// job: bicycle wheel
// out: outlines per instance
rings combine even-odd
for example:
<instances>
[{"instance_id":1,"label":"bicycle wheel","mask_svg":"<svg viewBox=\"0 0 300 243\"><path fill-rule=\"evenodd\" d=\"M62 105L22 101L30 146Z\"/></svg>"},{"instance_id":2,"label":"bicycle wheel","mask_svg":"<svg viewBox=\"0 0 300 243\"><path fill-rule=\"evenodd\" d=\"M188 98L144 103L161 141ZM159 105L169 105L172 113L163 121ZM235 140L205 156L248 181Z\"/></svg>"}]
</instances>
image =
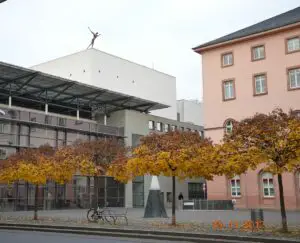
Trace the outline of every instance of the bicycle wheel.
<instances>
[{"instance_id":1,"label":"bicycle wheel","mask_svg":"<svg viewBox=\"0 0 300 243\"><path fill-rule=\"evenodd\" d=\"M92 208L88 210L87 214L87 218L89 222L96 222L98 218L98 216L96 210L95 210Z\"/></svg>"},{"instance_id":2,"label":"bicycle wheel","mask_svg":"<svg viewBox=\"0 0 300 243\"><path fill-rule=\"evenodd\" d=\"M116 222L116 218L111 210L107 209L109 210L105 210L103 213L103 217L104 217L106 222L110 224L115 224Z\"/></svg>"},{"instance_id":3,"label":"bicycle wheel","mask_svg":"<svg viewBox=\"0 0 300 243\"><path fill-rule=\"evenodd\" d=\"M115 224L116 220L116 218L114 216L110 215L105 215L107 216L103 216L105 217L105 221L110 224Z\"/></svg>"}]
</instances>

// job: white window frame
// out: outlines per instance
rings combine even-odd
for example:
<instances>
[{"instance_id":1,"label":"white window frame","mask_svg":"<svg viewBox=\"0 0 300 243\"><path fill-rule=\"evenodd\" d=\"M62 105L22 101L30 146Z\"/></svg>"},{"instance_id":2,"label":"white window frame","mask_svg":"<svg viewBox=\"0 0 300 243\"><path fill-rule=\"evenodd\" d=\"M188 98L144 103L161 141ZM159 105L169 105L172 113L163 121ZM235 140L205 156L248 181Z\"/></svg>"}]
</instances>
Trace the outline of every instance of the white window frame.
<instances>
[{"instance_id":1,"label":"white window frame","mask_svg":"<svg viewBox=\"0 0 300 243\"><path fill-rule=\"evenodd\" d=\"M288 71L288 81L289 89L296 89L300 88L300 67L292 69L290 69ZM292 79L291 81L292 78L292 75L294 75L295 83L295 87L293 87L291 86L292 82L291 83Z\"/></svg>"},{"instance_id":2,"label":"white window frame","mask_svg":"<svg viewBox=\"0 0 300 243\"><path fill-rule=\"evenodd\" d=\"M161 132L162 130L162 122L157 122L156 125L156 130Z\"/></svg>"},{"instance_id":3,"label":"white window frame","mask_svg":"<svg viewBox=\"0 0 300 243\"><path fill-rule=\"evenodd\" d=\"M164 132L169 132L170 130L170 125L168 124L164 124Z\"/></svg>"},{"instance_id":4,"label":"white window frame","mask_svg":"<svg viewBox=\"0 0 300 243\"><path fill-rule=\"evenodd\" d=\"M155 128L155 122L151 120L148 121L148 126L149 130L154 130Z\"/></svg>"},{"instance_id":5,"label":"white window frame","mask_svg":"<svg viewBox=\"0 0 300 243\"><path fill-rule=\"evenodd\" d=\"M265 46L263 45L259 45L261 46L256 46L252 48L252 53L254 62L256 60L260 60L265 58Z\"/></svg>"},{"instance_id":6,"label":"white window frame","mask_svg":"<svg viewBox=\"0 0 300 243\"><path fill-rule=\"evenodd\" d=\"M261 176L262 185L263 195L266 198L274 198L275 196L274 179L272 174L268 172L263 172ZM265 193L265 189L267 189L267 193ZM273 191L273 194L270 192ZM266 184L265 182L266 180Z\"/></svg>"},{"instance_id":7,"label":"white window frame","mask_svg":"<svg viewBox=\"0 0 300 243\"><path fill-rule=\"evenodd\" d=\"M225 80L227 81L223 81L224 99L224 100L228 100L236 98L235 97L234 84L234 80ZM228 90L230 92L227 92L227 88Z\"/></svg>"},{"instance_id":8,"label":"white window frame","mask_svg":"<svg viewBox=\"0 0 300 243\"><path fill-rule=\"evenodd\" d=\"M300 51L300 37L295 37L287 39L287 52L290 53L298 51Z\"/></svg>"},{"instance_id":9,"label":"white window frame","mask_svg":"<svg viewBox=\"0 0 300 243\"><path fill-rule=\"evenodd\" d=\"M236 175L238 176L233 177L230 181L231 193L231 197L241 197L241 181L240 176Z\"/></svg>"},{"instance_id":10,"label":"white window frame","mask_svg":"<svg viewBox=\"0 0 300 243\"><path fill-rule=\"evenodd\" d=\"M233 53L231 52L226 53L222 54L222 66L225 67L233 65Z\"/></svg>"},{"instance_id":11,"label":"white window frame","mask_svg":"<svg viewBox=\"0 0 300 243\"><path fill-rule=\"evenodd\" d=\"M228 134L232 132L233 128L233 120L229 119L231 120L227 120L225 123L225 133Z\"/></svg>"},{"instance_id":12,"label":"white window frame","mask_svg":"<svg viewBox=\"0 0 300 243\"><path fill-rule=\"evenodd\" d=\"M255 75L254 78L254 86L255 84L254 91L255 89L255 94L265 94L267 92L266 87L266 75L264 74L258 74L260 75ZM258 87L257 85L259 82L260 88L258 92L257 88Z\"/></svg>"}]
</instances>

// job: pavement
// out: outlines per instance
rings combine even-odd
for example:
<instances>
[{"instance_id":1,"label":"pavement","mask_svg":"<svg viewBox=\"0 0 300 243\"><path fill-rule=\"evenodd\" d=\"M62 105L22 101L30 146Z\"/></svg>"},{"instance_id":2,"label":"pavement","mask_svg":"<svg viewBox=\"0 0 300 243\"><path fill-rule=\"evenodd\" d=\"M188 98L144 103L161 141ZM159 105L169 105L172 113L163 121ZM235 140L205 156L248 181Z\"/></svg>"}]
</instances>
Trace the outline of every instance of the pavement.
<instances>
[{"instance_id":1,"label":"pavement","mask_svg":"<svg viewBox=\"0 0 300 243\"><path fill-rule=\"evenodd\" d=\"M120 238L97 236L80 235L68 234L60 234L44 232L37 232L15 231L10 231L0 230L0 242L11 243L55 243L53 242L62 243L131 243L129 242L136 243L150 243L155 242L160 243L165 242L163 243L168 243L171 241L161 241L150 239L152 240L140 239L136 239ZM172 241L172 243L177 243L173 241Z\"/></svg>"},{"instance_id":2,"label":"pavement","mask_svg":"<svg viewBox=\"0 0 300 243\"><path fill-rule=\"evenodd\" d=\"M205 224L211 225L214 220L220 220L225 223L228 223L230 220L242 222L250 219L250 210L226 210L214 211L204 210L200 211L178 210L176 214L177 221L182 223L189 222ZM84 221L88 218L86 218L87 209L69 209L67 210L57 210L39 211L38 214L41 217L45 217L78 221ZM144 209L140 208L130 208L127 213L129 224L132 222L148 222L152 219L143 219ZM274 225L281 225L281 216L279 211L272 211L264 210L264 218L265 224ZM31 217L34 213L31 211L17 211L15 212L4 212L0 213L0 218L10 217L13 218ZM300 211L296 211L294 212L287 212L288 224L292 226L295 225L300 225ZM112 208L112 210L118 213L124 212L124 208ZM160 219L161 222L170 222L170 218L169 219ZM171 210L167 209L168 216L171 217Z\"/></svg>"},{"instance_id":3,"label":"pavement","mask_svg":"<svg viewBox=\"0 0 300 243\"><path fill-rule=\"evenodd\" d=\"M157 240L189 242L199 242L204 243L213 241L217 238L219 242L252 242L254 237L258 238L254 242L282 243L290 242L290 240L295 240L300 243L300 212L288 212L287 215L289 227L293 234L283 235L277 231L281 224L280 212L276 211L264 211L264 216L266 229L253 232L248 230L232 229L228 228L229 221L238 221L240 227L242 222L250 219L250 210L218 211L176 211L177 223L176 227L170 226L171 220L171 211L167 208L168 218L153 218L147 219L143 218L144 209L128 209L128 225L120 220L116 225L110 224L106 222L91 223L87 221L86 215L87 209L70 209L66 210L38 211L38 220L32 220L34 211L0 212L0 230L28 231L35 232L56 232L62 234L79 234L88 236L103 237L111 236L119 240L119 237L152 239L148 242L158 242ZM220 220L227 226L221 230L212 229L212 222L216 220ZM111 208L116 214L124 212L125 208ZM0 233L0 243L2 238ZM224 237L228 240L223 241Z\"/></svg>"}]
</instances>

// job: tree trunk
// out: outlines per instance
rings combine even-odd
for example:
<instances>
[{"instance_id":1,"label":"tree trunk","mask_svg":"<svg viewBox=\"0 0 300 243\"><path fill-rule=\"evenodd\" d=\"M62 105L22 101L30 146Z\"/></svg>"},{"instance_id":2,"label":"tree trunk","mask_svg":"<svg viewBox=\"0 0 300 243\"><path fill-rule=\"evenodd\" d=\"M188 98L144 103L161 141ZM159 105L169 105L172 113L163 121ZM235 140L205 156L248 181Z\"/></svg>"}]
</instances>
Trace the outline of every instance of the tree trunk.
<instances>
[{"instance_id":1,"label":"tree trunk","mask_svg":"<svg viewBox=\"0 0 300 243\"><path fill-rule=\"evenodd\" d=\"M96 176L94 176L94 199L93 206L96 210L98 206L98 177Z\"/></svg>"},{"instance_id":2,"label":"tree trunk","mask_svg":"<svg viewBox=\"0 0 300 243\"><path fill-rule=\"evenodd\" d=\"M38 192L39 186L37 185L35 185L35 196L34 211L34 220L37 220L38 218L37 212L38 210Z\"/></svg>"},{"instance_id":3,"label":"tree trunk","mask_svg":"<svg viewBox=\"0 0 300 243\"><path fill-rule=\"evenodd\" d=\"M279 191L280 201L280 205L282 221L282 231L286 233L287 231L288 233L287 219L285 206L284 197L283 187L282 178L282 174L278 174L278 179Z\"/></svg>"},{"instance_id":4,"label":"tree trunk","mask_svg":"<svg viewBox=\"0 0 300 243\"><path fill-rule=\"evenodd\" d=\"M91 200L90 195L91 195L90 192L90 183L91 185L90 181L90 177L88 175L87 177L87 187L88 201L88 207L91 207L91 202L90 198Z\"/></svg>"},{"instance_id":5,"label":"tree trunk","mask_svg":"<svg viewBox=\"0 0 300 243\"><path fill-rule=\"evenodd\" d=\"M176 183L175 176L172 176L172 225L176 225Z\"/></svg>"}]
</instances>

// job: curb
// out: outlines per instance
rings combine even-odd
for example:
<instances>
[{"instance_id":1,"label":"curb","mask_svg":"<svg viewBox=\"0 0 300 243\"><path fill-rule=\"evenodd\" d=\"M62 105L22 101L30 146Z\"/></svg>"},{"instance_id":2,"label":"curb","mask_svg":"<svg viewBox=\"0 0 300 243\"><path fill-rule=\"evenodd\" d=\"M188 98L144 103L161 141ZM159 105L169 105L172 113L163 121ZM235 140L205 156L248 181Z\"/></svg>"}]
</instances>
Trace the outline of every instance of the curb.
<instances>
[{"instance_id":1,"label":"curb","mask_svg":"<svg viewBox=\"0 0 300 243\"><path fill-rule=\"evenodd\" d=\"M194 242L209 243L218 241L219 242L230 242L234 243L249 242L274 243L290 243L300 242L300 240L286 239L262 238L251 236L237 236L216 234L192 233L176 232L164 231L136 230L126 229L104 228L93 228L74 226L63 226L47 225L25 224L4 223L0 223L0 229L10 230L33 231L45 232L64 233L74 234L89 235L102 236L115 237L132 238L149 239L162 240L177 241Z\"/></svg>"}]
</instances>

